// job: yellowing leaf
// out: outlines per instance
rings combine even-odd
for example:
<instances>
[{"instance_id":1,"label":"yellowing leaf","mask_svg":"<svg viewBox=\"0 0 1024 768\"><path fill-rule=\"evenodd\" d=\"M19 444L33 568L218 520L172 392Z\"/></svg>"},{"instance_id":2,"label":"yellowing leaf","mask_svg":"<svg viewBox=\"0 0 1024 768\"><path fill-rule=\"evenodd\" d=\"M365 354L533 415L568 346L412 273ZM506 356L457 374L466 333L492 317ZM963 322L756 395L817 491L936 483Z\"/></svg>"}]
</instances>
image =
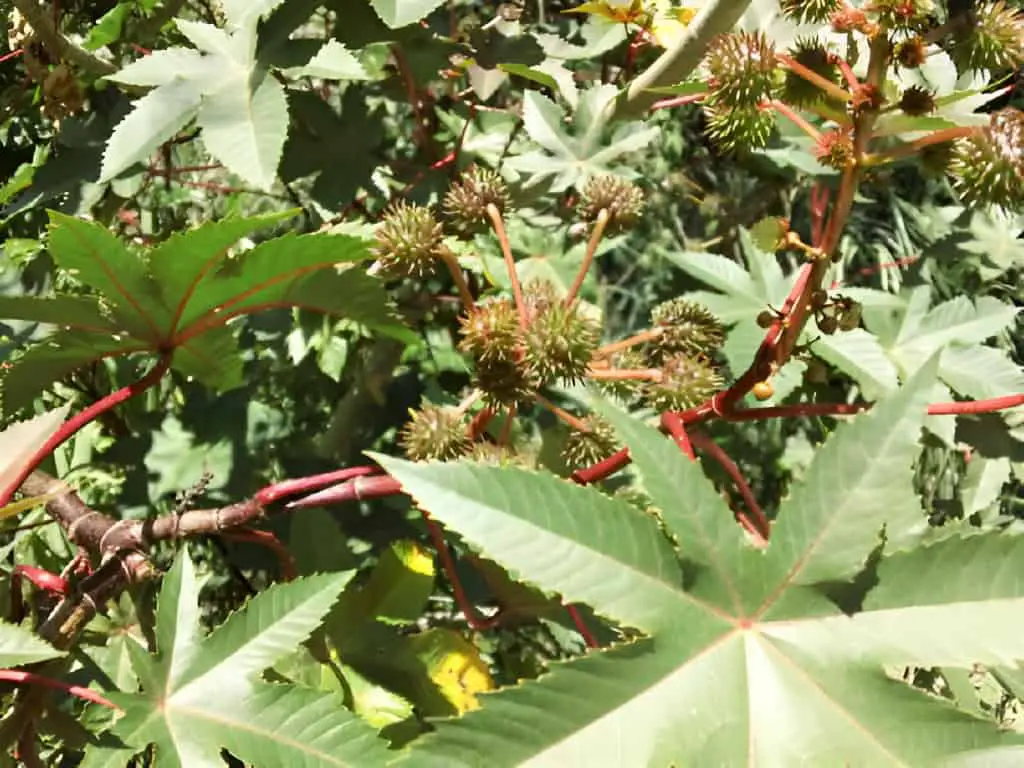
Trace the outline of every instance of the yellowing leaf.
<instances>
[{"instance_id":1,"label":"yellowing leaf","mask_svg":"<svg viewBox=\"0 0 1024 768\"><path fill-rule=\"evenodd\" d=\"M57 409L51 410L24 421L13 423L0 433L0 449L3 457L0 461L0 497L9 498L16 489L19 474L31 460L33 455L63 424L70 405L66 405Z\"/></svg>"},{"instance_id":2,"label":"yellowing leaf","mask_svg":"<svg viewBox=\"0 0 1024 768\"><path fill-rule=\"evenodd\" d=\"M641 0L599 0L595 2L586 2L562 13L576 13L596 15L615 23L631 23L646 27L649 20L649 15L645 9Z\"/></svg>"},{"instance_id":3,"label":"yellowing leaf","mask_svg":"<svg viewBox=\"0 0 1024 768\"><path fill-rule=\"evenodd\" d=\"M0 520L4 520L8 518L13 517L25 511L44 504L58 496L58 492L39 496L24 498L6 505L0 508Z\"/></svg>"},{"instance_id":4,"label":"yellowing leaf","mask_svg":"<svg viewBox=\"0 0 1024 768\"><path fill-rule=\"evenodd\" d=\"M693 7L671 7L661 4L657 11L649 28L650 35L657 46L667 48L674 46L683 36L687 28L700 9Z\"/></svg>"},{"instance_id":5,"label":"yellowing leaf","mask_svg":"<svg viewBox=\"0 0 1024 768\"><path fill-rule=\"evenodd\" d=\"M417 656L423 663L431 680L436 684L445 697L460 714L479 707L476 694L494 689L495 685L487 667L474 645L452 630L432 629L409 638Z\"/></svg>"}]
</instances>

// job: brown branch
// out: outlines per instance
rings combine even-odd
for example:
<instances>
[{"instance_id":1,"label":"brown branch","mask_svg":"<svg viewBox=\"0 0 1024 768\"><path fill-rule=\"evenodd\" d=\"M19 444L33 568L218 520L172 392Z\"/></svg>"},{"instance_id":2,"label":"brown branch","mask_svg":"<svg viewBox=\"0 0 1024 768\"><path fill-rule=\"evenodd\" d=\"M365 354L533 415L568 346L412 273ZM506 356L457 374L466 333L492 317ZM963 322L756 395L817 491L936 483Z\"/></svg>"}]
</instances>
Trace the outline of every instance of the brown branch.
<instances>
[{"instance_id":1,"label":"brown branch","mask_svg":"<svg viewBox=\"0 0 1024 768\"><path fill-rule=\"evenodd\" d=\"M56 57L64 59L84 70L100 76L110 75L119 70L116 66L99 58L70 41L60 33L48 9L32 0L14 0L14 5L48 50Z\"/></svg>"}]
</instances>

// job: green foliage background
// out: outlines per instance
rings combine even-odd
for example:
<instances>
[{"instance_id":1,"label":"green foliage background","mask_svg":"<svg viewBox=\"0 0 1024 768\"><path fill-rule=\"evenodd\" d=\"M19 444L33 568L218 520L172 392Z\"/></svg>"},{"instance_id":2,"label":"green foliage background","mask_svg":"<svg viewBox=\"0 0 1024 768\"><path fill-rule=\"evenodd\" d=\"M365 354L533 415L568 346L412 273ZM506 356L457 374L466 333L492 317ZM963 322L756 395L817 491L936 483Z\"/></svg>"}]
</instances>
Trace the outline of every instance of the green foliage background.
<instances>
[{"instance_id":1,"label":"green foliage background","mask_svg":"<svg viewBox=\"0 0 1024 768\"><path fill-rule=\"evenodd\" d=\"M278 514L261 523L287 546L300 580L281 585L282 561L268 548L215 536L151 548L163 582L131 589L91 623L72 656L59 657L27 631L49 606L38 595L22 628L0 624L7 666L45 662L53 675L104 693L127 714L110 731L108 714L62 700L37 724L41 758L55 765L215 765L226 759L257 765L605 763L623 732L636 734L622 765L827 763L839 749L855 764L922 764L989 746L1017 749L1020 641L1023 410L966 417L925 417L925 404L1024 393L1022 214L963 207L944 176L913 160L884 166L865 178L842 236L832 279L863 306L863 328L812 340L811 353L782 367L767 405L882 401L848 427L832 416L708 424L706 432L735 462L768 515L781 523L766 556L748 546L721 496L729 476L715 461L692 464L637 419L599 403L634 454L635 467L596 490L571 487L559 450L568 432L548 411L523 409L513 435L548 471L400 462L399 431L423 399L454 404L472 376L457 347L456 289L447 275L395 282L366 274L374 227L394 199L436 204L460 171L474 164L500 168L515 197L507 231L521 274L570 285L586 247L572 207L587 176L609 173L640 183L648 202L638 227L604 240L581 296L602 315L606 342L643 330L655 305L681 295L701 301L731 328L722 354L733 378L744 371L762 338L757 312L782 304L801 261L758 243L755 224L779 216L802 234L811 231L810 189L839 177L813 159L806 136L782 119L767 149L727 153L707 139L704 112L694 104L606 124L602 117L622 86L657 59L652 45L633 50L626 28L548 0L500 4L461 0L122 1L61 3L58 27L88 59L70 68L71 97L34 80L20 57L0 63L0 319L5 423L68 403L73 413L140 378L178 333L257 281L255 263L294 282L207 337L194 360L176 352L168 378L75 434L48 465L92 507L129 521L237 502L273 482L365 463L370 450L447 530L460 584L483 615L500 606L505 620L486 632L469 631L422 516L406 495ZM951 125L978 123L997 107L1024 108L1020 85L993 95L1003 73L965 80L940 53L929 73L951 98L940 117ZM2 521L5 563L62 571L75 551L42 507ZM475 287L506 286L496 240L481 235L457 253ZM776 4L753 2L742 23L789 40ZM88 271L100 262L129 284L121 307ZM574 601L604 651L590 653L561 600ZM185 299L185 284L223 258L228 271ZM641 511L613 490L642 490L659 514ZM245 254L237 287L230 283L229 247ZM124 308L142 296L156 332ZM561 388L551 397L567 408L587 399ZM357 266L305 276L304 269L346 261ZM161 311L195 300L195 317ZM828 534L819 551L810 540L815 525ZM845 729L840 709L868 735Z\"/></svg>"}]
</instances>

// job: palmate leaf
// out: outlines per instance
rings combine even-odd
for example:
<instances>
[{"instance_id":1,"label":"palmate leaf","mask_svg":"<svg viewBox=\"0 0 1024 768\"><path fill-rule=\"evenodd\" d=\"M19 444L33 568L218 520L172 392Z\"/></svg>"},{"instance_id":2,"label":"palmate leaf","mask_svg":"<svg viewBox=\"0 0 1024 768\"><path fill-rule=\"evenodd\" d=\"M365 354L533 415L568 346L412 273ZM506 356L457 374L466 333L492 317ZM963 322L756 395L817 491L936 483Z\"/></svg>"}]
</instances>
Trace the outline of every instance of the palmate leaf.
<instances>
[{"instance_id":1,"label":"palmate leaf","mask_svg":"<svg viewBox=\"0 0 1024 768\"><path fill-rule=\"evenodd\" d=\"M293 211L246 218L230 218L175 235L147 253L130 250L100 225L54 213L51 217L50 250L57 264L97 293L99 297L59 296L51 298L0 297L0 319L28 320L56 326L60 329L41 343L28 348L4 374L2 388L4 408L10 412L25 407L39 391L77 369L102 358L137 353L172 354L171 365L179 373L220 391L241 385L242 365L231 320L240 316L274 308L295 307L345 316L372 328L399 335L402 331L392 317L383 287L355 263L369 257L367 243L355 237L322 233L303 235L287 234L236 254L230 249L240 238L291 217Z\"/></svg>"},{"instance_id":2,"label":"palmate leaf","mask_svg":"<svg viewBox=\"0 0 1024 768\"><path fill-rule=\"evenodd\" d=\"M258 674L295 649L320 624L351 574L320 574L273 586L253 599L206 638L200 637L198 599L200 586L187 552L182 553L165 579L158 600L156 630L158 649L152 657L135 643L128 645L133 667L142 685L141 693L110 693L110 697L125 713L99 742L88 747L84 767L124 765L129 757L151 744L156 748L156 766L223 766L222 748L248 763L263 766L370 766L384 764L388 752L369 727L345 709L340 697L290 685L273 685L260 681Z\"/></svg>"},{"instance_id":3,"label":"palmate leaf","mask_svg":"<svg viewBox=\"0 0 1024 768\"><path fill-rule=\"evenodd\" d=\"M908 549L925 519L911 487L912 467L938 361L933 357L905 387L839 430L817 454L803 481L783 503L767 549L753 547L710 482L668 439L609 406L601 409L629 448L639 480L677 544L673 549L654 519L598 491L525 470L449 464L416 464L377 456L422 508L522 579L643 632L644 637L559 665L538 680L481 696L481 710L438 724L436 732L413 744L403 761L411 765L872 765L935 765L949 757L1022 742L1020 737L886 675L884 664L967 667L977 661L1008 664L1024 656L1024 536L1014 533L993 533ZM873 586L861 577L873 552L883 547Z\"/></svg>"},{"instance_id":4,"label":"palmate leaf","mask_svg":"<svg viewBox=\"0 0 1024 768\"><path fill-rule=\"evenodd\" d=\"M537 179L551 178L551 191L562 191L590 177L609 173L621 156L645 148L656 134L657 129L643 127L638 122L619 125L608 138L608 146L601 147L605 124L600 111L618 93L613 86L594 86L580 95L572 122L574 133L570 135L565 128L566 116L557 104L535 91L527 91L524 96L523 125L527 135L541 150L530 149L520 154L513 154L507 162L508 167ZM616 168L616 174L630 177L632 172L624 168Z\"/></svg>"}]
</instances>

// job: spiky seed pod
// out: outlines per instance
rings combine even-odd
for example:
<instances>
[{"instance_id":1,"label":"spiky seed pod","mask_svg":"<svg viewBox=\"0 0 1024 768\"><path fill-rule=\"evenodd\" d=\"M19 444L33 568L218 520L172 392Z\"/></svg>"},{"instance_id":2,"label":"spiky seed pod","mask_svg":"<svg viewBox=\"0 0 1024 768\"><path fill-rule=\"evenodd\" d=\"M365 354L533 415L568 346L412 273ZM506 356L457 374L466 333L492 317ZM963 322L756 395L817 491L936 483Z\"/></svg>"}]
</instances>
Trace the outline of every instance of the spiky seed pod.
<instances>
[{"instance_id":1,"label":"spiky seed pod","mask_svg":"<svg viewBox=\"0 0 1024 768\"><path fill-rule=\"evenodd\" d=\"M713 104L729 108L755 107L769 96L774 83L777 65L773 46L763 34L736 33L720 35L711 41L705 60L712 84L711 99Z\"/></svg>"},{"instance_id":2,"label":"spiky seed pod","mask_svg":"<svg viewBox=\"0 0 1024 768\"><path fill-rule=\"evenodd\" d=\"M1009 210L1024 208L1024 113L1012 108L1005 108L992 114L988 126L971 136L957 141L954 147L949 170L955 187L963 200L970 205L993 205Z\"/></svg>"},{"instance_id":3,"label":"spiky seed pod","mask_svg":"<svg viewBox=\"0 0 1024 768\"><path fill-rule=\"evenodd\" d=\"M723 385L723 378L707 358L683 354L679 354L667 359L662 366L660 381L648 382L643 389L644 398L650 405L660 411L678 411L697 406L712 397Z\"/></svg>"},{"instance_id":4,"label":"spiky seed pod","mask_svg":"<svg viewBox=\"0 0 1024 768\"><path fill-rule=\"evenodd\" d=\"M922 38L918 36L914 36L896 45L894 53L896 61L904 68L915 69L923 65L927 58L927 50Z\"/></svg>"},{"instance_id":5,"label":"spiky seed pod","mask_svg":"<svg viewBox=\"0 0 1024 768\"><path fill-rule=\"evenodd\" d=\"M899 104L902 111L909 116L921 116L929 114L935 110L936 106L935 96L933 92L923 87L914 85L908 88L903 92Z\"/></svg>"},{"instance_id":6,"label":"spiky seed pod","mask_svg":"<svg viewBox=\"0 0 1024 768\"><path fill-rule=\"evenodd\" d=\"M506 184L499 174L492 170L478 167L473 167L451 186L443 201L443 209L446 215L451 218L459 233L467 236L486 229L490 221L486 208L492 204L502 213L510 206L510 198Z\"/></svg>"},{"instance_id":7,"label":"spiky seed pod","mask_svg":"<svg viewBox=\"0 0 1024 768\"><path fill-rule=\"evenodd\" d=\"M523 363L512 360L487 362L477 361L475 368L475 385L484 392L484 401L490 406L518 406L532 401L534 395L541 384Z\"/></svg>"},{"instance_id":8,"label":"spiky seed pod","mask_svg":"<svg viewBox=\"0 0 1024 768\"><path fill-rule=\"evenodd\" d=\"M592 415L583 420L589 431L571 430L562 451L563 458L570 467L575 468L590 466L611 456L618 450L618 440L614 429L607 421Z\"/></svg>"},{"instance_id":9,"label":"spiky seed pod","mask_svg":"<svg viewBox=\"0 0 1024 768\"><path fill-rule=\"evenodd\" d=\"M799 38L788 53L796 62L827 80L838 84L840 77L839 69L826 49L816 37ZM782 97L784 101L797 107L803 107L818 103L824 98L824 92L816 85L809 82L792 71L787 71L783 84Z\"/></svg>"},{"instance_id":10,"label":"spiky seed pod","mask_svg":"<svg viewBox=\"0 0 1024 768\"><path fill-rule=\"evenodd\" d=\"M820 24L829 20L834 12L840 8L840 0L781 0L781 9L786 16L800 23Z\"/></svg>"},{"instance_id":11,"label":"spiky seed pod","mask_svg":"<svg viewBox=\"0 0 1024 768\"><path fill-rule=\"evenodd\" d=\"M553 287L548 283L535 283L527 287L526 301L529 307L529 322L524 341L524 362L533 378L545 384L561 378L573 382L583 379L600 339L600 327L595 321L581 314L577 302L568 308L556 298Z\"/></svg>"},{"instance_id":12,"label":"spiky seed pod","mask_svg":"<svg viewBox=\"0 0 1024 768\"><path fill-rule=\"evenodd\" d=\"M375 234L377 243L374 250L382 268L388 273L397 277L421 278L430 275L435 269L437 252L442 243L443 231L429 208L400 201L388 210Z\"/></svg>"},{"instance_id":13,"label":"spiky seed pod","mask_svg":"<svg viewBox=\"0 0 1024 768\"><path fill-rule=\"evenodd\" d=\"M990 3L978 3L974 10L974 23L955 39L949 53L959 72L982 71L999 71L1015 69L1024 62L1024 15L1001 0Z\"/></svg>"},{"instance_id":14,"label":"spiky seed pod","mask_svg":"<svg viewBox=\"0 0 1024 768\"><path fill-rule=\"evenodd\" d=\"M657 342L651 346L657 349L658 359L678 353L713 355L725 341L725 330L718 318L703 305L680 298L676 298L659 304L651 312L652 327L661 329L662 333Z\"/></svg>"},{"instance_id":15,"label":"spiky seed pod","mask_svg":"<svg viewBox=\"0 0 1024 768\"><path fill-rule=\"evenodd\" d=\"M725 151L761 149L766 146L775 126L775 117L772 111L753 107L734 109L720 109L706 106L704 110L707 118L706 132L710 139Z\"/></svg>"},{"instance_id":16,"label":"spiky seed pod","mask_svg":"<svg viewBox=\"0 0 1024 768\"><path fill-rule=\"evenodd\" d=\"M455 408L432 405L426 405L418 411L410 410L410 420L401 431L399 442L407 457L412 461L446 460L458 458L470 447L465 416Z\"/></svg>"},{"instance_id":17,"label":"spiky seed pod","mask_svg":"<svg viewBox=\"0 0 1024 768\"><path fill-rule=\"evenodd\" d=\"M937 177L944 176L951 165L954 151L954 143L950 141L928 145L922 148L918 155L920 167L930 177Z\"/></svg>"},{"instance_id":18,"label":"spiky seed pod","mask_svg":"<svg viewBox=\"0 0 1024 768\"><path fill-rule=\"evenodd\" d=\"M473 444L463 458L466 461L492 466L515 467L530 469L536 468L536 462L535 457L519 452L508 446L485 442L478 442Z\"/></svg>"},{"instance_id":19,"label":"spiky seed pod","mask_svg":"<svg viewBox=\"0 0 1024 768\"><path fill-rule=\"evenodd\" d=\"M599 388L608 395L618 398L625 402L630 402L640 395L644 382L632 379L622 380L601 380L597 382ZM613 355L609 361L612 368L622 370L637 370L650 368L652 364L642 350L631 348Z\"/></svg>"},{"instance_id":20,"label":"spiky seed pod","mask_svg":"<svg viewBox=\"0 0 1024 768\"><path fill-rule=\"evenodd\" d=\"M611 233L627 229L633 226L638 220L643 211L644 197L639 187L631 182L614 176L590 177L583 188L577 212L584 221L593 221L597 219L602 209L608 212L608 221L604 231Z\"/></svg>"},{"instance_id":21,"label":"spiky seed pod","mask_svg":"<svg viewBox=\"0 0 1024 768\"><path fill-rule=\"evenodd\" d=\"M509 299L502 297L478 303L469 313L459 318L461 338L458 347L460 351L471 356L479 363L501 362L515 360L520 351L523 339L517 312L514 303Z\"/></svg>"},{"instance_id":22,"label":"spiky seed pod","mask_svg":"<svg viewBox=\"0 0 1024 768\"><path fill-rule=\"evenodd\" d=\"M844 170L854 161L854 149L852 137L848 130L831 130L823 133L814 148L815 156L821 164L839 170Z\"/></svg>"}]
</instances>

